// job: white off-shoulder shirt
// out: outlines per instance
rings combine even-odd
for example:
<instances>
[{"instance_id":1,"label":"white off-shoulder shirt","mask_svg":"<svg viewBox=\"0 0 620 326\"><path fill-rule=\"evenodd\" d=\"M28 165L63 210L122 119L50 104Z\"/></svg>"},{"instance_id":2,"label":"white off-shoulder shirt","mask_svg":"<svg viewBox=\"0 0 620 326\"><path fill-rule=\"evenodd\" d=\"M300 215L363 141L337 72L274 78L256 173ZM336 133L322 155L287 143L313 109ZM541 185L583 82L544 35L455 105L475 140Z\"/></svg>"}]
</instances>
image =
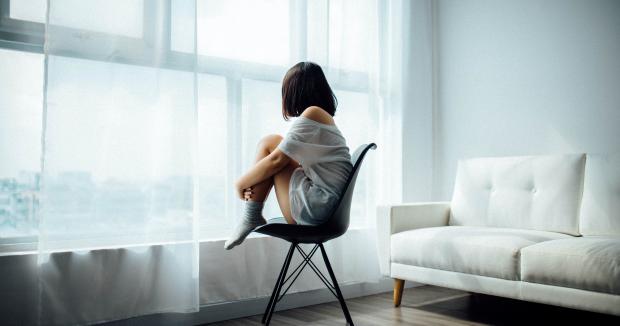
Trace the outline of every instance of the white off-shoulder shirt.
<instances>
[{"instance_id":1,"label":"white off-shoulder shirt","mask_svg":"<svg viewBox=\"0 0 620 326\"><path fill-rule=\"evenodd\" d=\"M337 126L325 124L300 116L295 120L284 138L277 147L288 156L302 165L294 171L291 177L289 192L292 216L298 224L307 225L317 225L325 222L338 201L349 175L352 170L351 157L344 137Z\"/></svg>"}]
</instances>

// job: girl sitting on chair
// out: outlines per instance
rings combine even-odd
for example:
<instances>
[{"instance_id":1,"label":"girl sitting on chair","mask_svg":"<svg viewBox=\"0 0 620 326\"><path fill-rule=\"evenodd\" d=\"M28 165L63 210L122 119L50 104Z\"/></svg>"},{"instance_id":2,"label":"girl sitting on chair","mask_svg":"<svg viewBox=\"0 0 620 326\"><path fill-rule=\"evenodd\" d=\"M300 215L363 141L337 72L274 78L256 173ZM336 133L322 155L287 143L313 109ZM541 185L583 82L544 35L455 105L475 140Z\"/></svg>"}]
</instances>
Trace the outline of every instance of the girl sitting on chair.
<instances>
[{"instance_id":1,"label":"girl sitting on chair","mask_svg":"<svg viewBox=\"0 0 620 326\"><path fill-rule=\"evenodd\" d=\"M273 185L278 203L284 217L289 224L318 225L329 219L328 215L337 203L342 190L352 169L351 159L345 139L334 122L337 100L320 66L311 62L300 62L291 68L285 75L282 86L282 114L285 121L292 116L296 118L285 137L278 135L267 135L259 142L254 166L236 181L235 188L239 198L245 200L244 216L225 245L225 249L231 249L241 243L255 227L267 223L262 214L264 203Z\"/></svg>"}]
</instances>

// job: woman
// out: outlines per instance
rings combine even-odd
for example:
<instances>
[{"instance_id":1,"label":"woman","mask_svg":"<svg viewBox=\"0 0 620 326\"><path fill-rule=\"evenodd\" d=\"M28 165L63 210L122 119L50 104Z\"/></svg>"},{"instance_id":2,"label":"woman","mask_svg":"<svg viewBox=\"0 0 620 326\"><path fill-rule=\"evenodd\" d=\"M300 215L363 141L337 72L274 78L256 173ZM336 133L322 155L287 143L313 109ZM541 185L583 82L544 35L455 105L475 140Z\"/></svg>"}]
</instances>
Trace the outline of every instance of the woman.
<instances>
[{"instance_id":1,"label":"woman","mask_svg":"<svg viewBox=\"0 0 620 326\"><path fill-rule=\"evenodd\" d=\"M263 204L274 185L277 200L283 215L289 224L317 225L326 221L330 212L337 203L341 192L352 169L350 154L345 139L334 122L337 100L328 83L320 66L311 62L300 62L291 68L285 75L282 86L282 114L284 119L296 118L286 136L270 135L263 138L258 145L255 165L236 181L235 186L239 198L244 199L245 203L243 219L225 244L226 250L242 243L246 236L256 227L266 223L262 215Z\"/></svg>"}]
</instances>

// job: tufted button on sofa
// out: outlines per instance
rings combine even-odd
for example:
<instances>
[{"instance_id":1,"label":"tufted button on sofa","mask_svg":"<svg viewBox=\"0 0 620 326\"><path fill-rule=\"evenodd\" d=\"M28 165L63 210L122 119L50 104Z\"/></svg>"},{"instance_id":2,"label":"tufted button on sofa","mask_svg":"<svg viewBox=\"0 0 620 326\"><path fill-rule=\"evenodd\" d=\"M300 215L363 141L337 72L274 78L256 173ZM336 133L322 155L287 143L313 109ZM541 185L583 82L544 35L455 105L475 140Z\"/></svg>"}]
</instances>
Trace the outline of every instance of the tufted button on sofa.
<instances>
[{"instance_id":1,"label":"tufted button on sofa","mask_svg":"<svg viewBox=\"0 0 620 326\"><path fill-rule=\"evenodd\" d=\"M378 252L382 274L395 279L394 305L400 305L404 280L591 311L620 315L620 155L598 155L574 154L568 155L491 158L478 158L459 161L452 200L448 202L418 203L378 206L377 217Z\"/></svg>"}]
</instances>

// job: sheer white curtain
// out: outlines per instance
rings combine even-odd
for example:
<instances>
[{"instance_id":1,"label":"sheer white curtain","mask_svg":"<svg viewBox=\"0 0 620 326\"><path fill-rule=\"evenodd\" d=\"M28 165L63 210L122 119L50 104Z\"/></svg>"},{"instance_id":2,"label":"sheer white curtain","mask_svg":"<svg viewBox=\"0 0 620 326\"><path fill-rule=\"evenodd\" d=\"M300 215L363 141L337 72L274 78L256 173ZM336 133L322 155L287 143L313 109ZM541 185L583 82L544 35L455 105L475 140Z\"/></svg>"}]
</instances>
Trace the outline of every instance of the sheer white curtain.
<instances>
[{"instance_id":1,"label":"sheer white curtain","mask_svg":"<svg viewBox=\"0 0 620 326\"><path fill-rule=\"evenodd\" d=\"M251 165L259 138L270 133L285 133L289 124L281 119L281 80L288 68L299 61L310 60L321 64L340 103L335 118L352 151L364 143L377 142L378 151L369 153L356 184L350 232L325 245L341 284L379 280L373 229L376 203L401 200L401 104L399 97L402 69L399 65L401 46L403 1L359 0L87 0L49 0L45 43L45 86L39 251L41 323L90 323L162 311L195 311L200 305L269 295L288 247L281 240L265 237L252 237L233 251L223 251L223 241L241 214L242 203L233 195L232 182ZM324 287L313 274L305 273L291 290L300 291ZM282 216L272 195L264 212L266 218Z\"/></svg>"},{"instance_id":2,"label":"sheer white curtain","mask_svg":"<svg viewBox=\"0 0 620 326\"><path fill-rule=\"evenodd\" d=\"M197 79L194 51L173 66L167 45L170 27L168 1L116 0L48 0L45 42L44 113L40 225L39 223L40 324L80 324L125 318L147 313L196 311L198 307L198 208L194 199L199 187L195 177L197 165ZM188 38L195 40L193 29L187 29ZM194 6L194 1L184 1L185 6ZM185 25L194 26L196 21L190 19Z\"/></svg>"}]
</instances>

